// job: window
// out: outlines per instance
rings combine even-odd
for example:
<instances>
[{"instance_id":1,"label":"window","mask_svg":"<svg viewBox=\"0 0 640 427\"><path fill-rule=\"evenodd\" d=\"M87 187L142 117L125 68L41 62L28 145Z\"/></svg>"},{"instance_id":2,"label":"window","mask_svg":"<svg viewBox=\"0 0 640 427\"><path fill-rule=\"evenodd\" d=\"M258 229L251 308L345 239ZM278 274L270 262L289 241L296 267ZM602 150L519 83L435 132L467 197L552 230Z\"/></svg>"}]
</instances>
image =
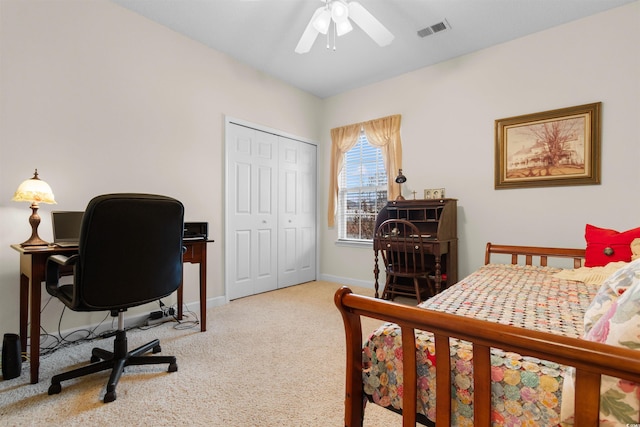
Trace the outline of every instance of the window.
<instances>
[{"instance_id":1,"label":"window","mask_svg":"<svg viewBox=\"0 0 640 427\"><path fill-rule=\"evenodd\" d=\"M362 131L356 145L345 153L343 168L339 176L338 209L338 238L342 240L372 240L378 211L387 204L387 177L384 166L381 149L371 145Z\"/></svg>"},{"instance_id":2,"label":"window","mask_svg":"<svg viewBox=\"0 0 640 427\"><path fill-rule=\"evenodd\" d=\"M331 129L331 172L329 178L329 198L327 206L327 224L329 228L335 227L338 235L338 241L357 242L370 242L374 230L368 233L371 237L367 238L367 232L363 233L362 220L358 217L358 236L352 240L347 231L347 209L357 205L361 216L363 212L362 201L347 200L356 191L362 200L364 193L369 192L366 209L369 217L383 207L383 203L388 199L396 199L400 189L389 180L394 180L393 172L401 168L402 149L400 133L401 115L393 115L369 121L348 125ZM359 158L349 167L345 169L346 156L351 150ZM354 168L358 171L360 178L357 192L350 178L355 172ZM354 149L363 137L368 143ZM370 154L371 161L364 162L367 158L366 154ZM386 196L383 182L387 182ZM343 183L342 189L340 184L341 176ZM379 147L381 152L372 147ZM364 170L371 167L370 171Z\"/></svg>"}]
</instances>

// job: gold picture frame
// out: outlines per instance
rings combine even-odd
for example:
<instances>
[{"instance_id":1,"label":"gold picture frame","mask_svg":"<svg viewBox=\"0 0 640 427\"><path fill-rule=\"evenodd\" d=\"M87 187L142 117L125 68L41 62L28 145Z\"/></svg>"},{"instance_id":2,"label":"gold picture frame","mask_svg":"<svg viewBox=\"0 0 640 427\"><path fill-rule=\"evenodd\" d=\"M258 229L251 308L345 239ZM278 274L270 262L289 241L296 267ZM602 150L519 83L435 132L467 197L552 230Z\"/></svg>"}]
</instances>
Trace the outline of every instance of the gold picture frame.
<instances>
[{"instance_id":1,"label":"gold picture frame","mask_svg":"<svg viewBox=\"0 0 640 427\"><path fill-rule=\"evenodd\" d=\"M601 102L495 120L495 189L579 185L591 185L600 184L600 171L601 133L600 118Z\"/></svg>"}]
</instances>

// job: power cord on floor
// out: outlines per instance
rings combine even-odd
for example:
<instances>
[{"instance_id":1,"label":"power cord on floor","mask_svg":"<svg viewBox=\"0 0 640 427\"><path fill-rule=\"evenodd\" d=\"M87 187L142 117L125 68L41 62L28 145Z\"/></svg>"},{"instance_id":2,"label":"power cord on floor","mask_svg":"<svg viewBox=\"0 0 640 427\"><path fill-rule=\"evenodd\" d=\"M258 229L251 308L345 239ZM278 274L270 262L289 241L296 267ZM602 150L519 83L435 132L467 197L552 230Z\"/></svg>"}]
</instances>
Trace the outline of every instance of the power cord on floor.
<instances>
[{"instance_id":1,"label":"power cord on floor","mask_svg":"<svg viewBox=\"0 0 640 427\"><path fill-rule=\"evenodd\" d=\"M115 335L117 330L116 324L117 318L112 316L111 324L111 328L100 333L95 333L107 320L110 316L109 311L105 316L97 325L92 328L80 328L64 335L62 333L62 319L67 307L63 306L59 317L57 334L53 334L49 332L41 325L40 343L40 354L42 358L50 355L62 348L99 339L106 339ZM177 330L183 330L195 328L200 324L199 320L196 314L183 304L183 320L177 320L177 308L173 306L167 306L159 299L160 313L160 317L172 317L171 322L175 322L173 328ZM165 323L157 323L151 326L143 324L129 326L124 329L127 331L135 329L147 330L161 325ZM41 315L54 297L49 297L41 309ZM29 358L29 351L22 354L24 360ZM79 335L83 336L71 339L71 337ZM47 345L47 341L53 341L53 343Z\"/></svg>"},{"instance_id":2,"label":"power cord on floor","mask_svg":"<svg viewBox=\"0 0 640 427\"><path fill-rule=\"evenodd\" d=\"M184 330L194 328L196 328L200 323L196 314L183 304L183 319L179 320L177 316L179 312L175 306L167 306L160 300L158 301L160 310L152 312L150 312L148 324L140 326L140 329L145 330L159 326L168 322L175 322L173 328L177 330ZM149 321L154 321L151 325Z\"/></svg>"},{"instance_id":3,"label":"power cord on floor","mask_svg":"<svg viewBox=\"0 0 640 427\"><path fill-rule=\"evenodd\" d=\"M181 330L194 329L196 328L201 324L196 314L192 311L188 309L185 304L183 307L183 319L179 321L177 325L174 326L174 329Z\"/></svg>"},{"instance_id":4,"label":"power cord on floor","mask_svg":"<svg viewBox=\"0 0 640 427\"><path fill-rule=\"evenodd\" d=\"M174 316L176 315L176 311L174 307L170 306L171 307L167 307L162 301L163 300L159 300L159 303L160 309L165 317Z\"/></svg>"},{"instance_id":5,"label":"power cord on floor","mask_svg":"<svg viewBox=\"0 0 640 427\"><path fill-rule=\"evenodd\" d=\"M97 334L96 332L108 318L110 314L106 314L102 321L92 328L89 329L83 328L75 330L63 336L61 325L63 317L67 307L63 305L62 310L59 318L57 335L51 334L42 326L40 338L41 342L49 340L54 340L53 344L47 345L41 344L40 352L41 356L47 356L61 348L102 338L105 333ZM43 308L43 311L47 306L52 298L51 296ZM83 335L79 337L71 339L70 337L76 336L78 335ZM114 324L113 319L112 320L112 329Z\"/></svg>"}]
</instances>

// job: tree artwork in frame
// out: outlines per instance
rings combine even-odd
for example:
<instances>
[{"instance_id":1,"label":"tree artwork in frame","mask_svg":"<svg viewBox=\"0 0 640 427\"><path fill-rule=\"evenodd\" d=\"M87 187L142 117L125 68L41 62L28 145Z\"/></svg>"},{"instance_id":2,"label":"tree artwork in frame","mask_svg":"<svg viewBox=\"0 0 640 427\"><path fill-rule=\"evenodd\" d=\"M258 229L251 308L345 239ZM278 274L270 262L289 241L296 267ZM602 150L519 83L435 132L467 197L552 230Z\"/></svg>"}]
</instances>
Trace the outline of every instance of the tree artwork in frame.
<instances>
[{"instance_id":1,"label":"tree artwork in frame","mask_svg":"<svg viewBox=\"0 0 640 427\"><path fill-rule=\"evenodd\" d=\"M590 104L495 120L495 189L600 184L600 157L601 141L600 116L601 102Z\"/></svg>"}]
</instances>

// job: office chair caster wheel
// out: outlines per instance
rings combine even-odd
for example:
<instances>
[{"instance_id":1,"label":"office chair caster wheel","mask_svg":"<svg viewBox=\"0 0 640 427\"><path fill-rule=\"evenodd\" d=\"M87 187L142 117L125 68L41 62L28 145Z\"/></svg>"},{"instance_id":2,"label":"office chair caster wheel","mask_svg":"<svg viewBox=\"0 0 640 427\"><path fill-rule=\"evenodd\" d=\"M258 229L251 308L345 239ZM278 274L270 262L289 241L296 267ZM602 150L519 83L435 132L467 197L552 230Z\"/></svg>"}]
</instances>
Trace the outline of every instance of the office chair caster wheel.
<instances>
[{"instance_id":1,"label":"office chair caster wheel","mask_svg":"<svg viewBox=\"0 0 640 427\"><path fill-rule=\"evenodd\" d=\"M104 403L108 403L112 402L116 400L116 392L114 391L109 391L111 392L107 392L104 397Z\"/></svg>"},{"instance_id":2,"label":"office chair caster wheel","mask_svg":"<svg viewBox=\"0 0 640 427\"><path fill-rule=\"evenodd\" d=\"M50 395L57 394L61 392L61 384L59 383L55 384L51 384L48 390L48 395Z\"/></svg>"},{"instance_id":3,"label":"office chair caster wheel","mask_svg":"<svg viewBox=\"0 0 640 427\"><path fill-rule=\"evenodd\" d=\"M152 352L153 354L160 353L161 351L161 347L162 346L158 345L154 347L153 346Z\"/></svg>"},{"instance_id":4,"label":"office chair caster wheel","mask_svg":"<svg viewBox=\"0 0 640 427\"><path fill-rule=\"evenodd\" d=\"M178 369L177 363L170 363L168 368L168 372L176 372Z\"/></svg>"}]
</instances>

